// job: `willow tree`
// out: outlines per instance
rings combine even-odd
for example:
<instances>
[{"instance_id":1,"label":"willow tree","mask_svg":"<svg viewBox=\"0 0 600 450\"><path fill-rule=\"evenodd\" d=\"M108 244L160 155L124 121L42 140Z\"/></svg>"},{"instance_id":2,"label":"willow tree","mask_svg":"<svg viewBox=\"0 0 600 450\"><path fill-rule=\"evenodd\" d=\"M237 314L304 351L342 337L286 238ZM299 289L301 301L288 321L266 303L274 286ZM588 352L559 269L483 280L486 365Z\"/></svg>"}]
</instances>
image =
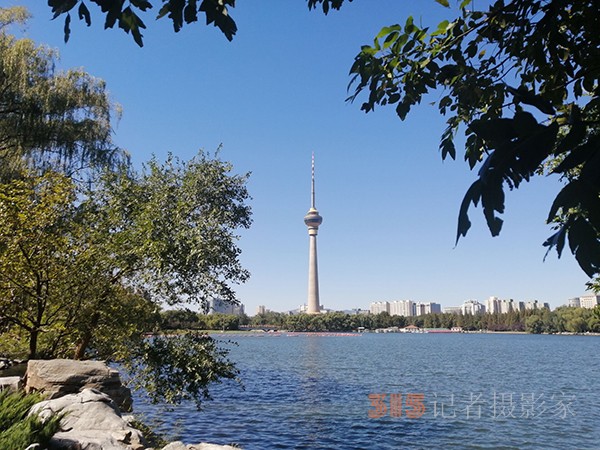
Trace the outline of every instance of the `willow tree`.
<instances>
[{"instance_id":1,"label":"willow tree","mask_svg":"<svg viewBox=\"0 0 600 450\"><path fill-rule=\"evenodd\" d=\"M5 180L25 166L43 168L53 167L68 172L91 166L111 164L124 158L125 154L112 143L111 119L118 113L118 107L112 103L106 91L104 82L79 69L73 69L62 72L55 69L58 53L42 45L36 45L31 39L20 39L8 33L12 25L25 24L29 16L24 7L0 8L0 177Z\"/></svg>"}]
</instances>

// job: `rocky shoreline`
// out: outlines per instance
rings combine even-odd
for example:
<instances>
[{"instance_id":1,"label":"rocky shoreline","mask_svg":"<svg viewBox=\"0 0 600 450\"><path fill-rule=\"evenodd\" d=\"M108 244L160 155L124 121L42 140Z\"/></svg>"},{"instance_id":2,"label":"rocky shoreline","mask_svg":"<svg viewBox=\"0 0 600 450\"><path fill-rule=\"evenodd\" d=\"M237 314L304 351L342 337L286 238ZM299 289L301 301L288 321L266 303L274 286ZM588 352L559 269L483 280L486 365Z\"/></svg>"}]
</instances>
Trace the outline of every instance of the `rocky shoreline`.
<instances>
[{"instance_id":1,"label":"rocky shoreline","mask_svg":"<svg viewBox=\"0 0 600 450\"><path fill-rule=\"evenodd\" d=\"M121 383L119 372L100 361L80 361L61 359L28 361L25 376L0 377L0 389L22 390L27 393L34 392L43 392L47 399L33 406L29 414L38 414L44 421L56 414L65 414L61 421L61 430L52 437L48 450L158 450L149 446L142 432L134 427L135 419L134 415L122 415L131 410L132 404L130 390ZM187 444L177 441L163 446L161 450L233 450L237 447L205 443ZM6 368L23 363L0 359L0 363L6 361Z\"/></svg>"}]
</instances>

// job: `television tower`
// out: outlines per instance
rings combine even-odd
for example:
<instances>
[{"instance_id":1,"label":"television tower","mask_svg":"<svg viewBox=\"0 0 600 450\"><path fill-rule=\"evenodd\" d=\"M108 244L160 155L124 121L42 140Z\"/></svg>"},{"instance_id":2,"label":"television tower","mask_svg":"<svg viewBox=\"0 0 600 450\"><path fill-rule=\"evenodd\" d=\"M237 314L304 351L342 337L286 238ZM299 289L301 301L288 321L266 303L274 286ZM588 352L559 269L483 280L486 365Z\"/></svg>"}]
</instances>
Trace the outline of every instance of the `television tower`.
<instances>
[{"instance_id":1,"label":"television tower","mask_svg":"<svg viewBox=\"0 0 600 450\"><path fill-rule=\"evenodd\" d=\"M307 313L312 314L316 314L320 313L319 293L317 256L317 240L318 228L322 222L322 218L315 207L315 187L314 164L314 151L312 157L311 195L311 206L308 212L304 218L304 222L308 228L309 240L309 261L308 284L308 292Z\"/></svg>"}]
</instances>

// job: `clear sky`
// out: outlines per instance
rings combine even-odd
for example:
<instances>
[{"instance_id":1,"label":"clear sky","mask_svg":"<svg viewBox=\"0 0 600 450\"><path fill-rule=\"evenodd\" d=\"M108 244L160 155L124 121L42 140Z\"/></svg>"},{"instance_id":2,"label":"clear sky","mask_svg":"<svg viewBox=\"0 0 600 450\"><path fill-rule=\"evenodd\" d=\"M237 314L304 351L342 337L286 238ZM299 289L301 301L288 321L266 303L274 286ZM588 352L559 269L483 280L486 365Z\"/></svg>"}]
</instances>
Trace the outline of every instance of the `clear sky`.
<instances>
[{"instance_id":1,"label":"clear sky","mask_svg":"<svg viewBox=\"0 0 600 450\"><path fill-rule=\"evenodd\" d=\"M382 26L403 22L411 14L417 23L433 26L454 13L429 0L410 2L394 0L357 0L326 16L319 10L309 12L304 0L239 1L232 13L240 31L231 43L215 28L197 22L175 34L166 18L155 23L156 8L146 17L145 46L141 49L121 29L102 31L103 18L94 4L89 4L94 24L88 29L73 16L71 40L63 44L63 18L53 21L45 0L12 1L27 6L34 15L24 35L60 50L59 68L80 67L106 81L111 98L123 106L123 116L115 128L114 142L130 152L137 167L154 153L160 158L170 151L187 160L200 149L212 152L222 143L221 158L232 162L239 173L251 172L249 187L254 222L250 230L241 232L242 263L252 273L251 279L236 291L251 316L259 304L276 311L292 310L307 301L308 233L302 219L310 206L311 152L316 152L316 205L324 220L319 230L318 247L321 304L334 309L367 308L372 301L391 300L437 301L444 306L456 306L469 299L484 301L491 295L525 301L537 299L555 307L584 292L587 278L567 250L559 261L554 252L544 261L542 242L553 232L544 220L561 183L555 178L537 179L508 194L504 228L500 237L491 238L480 209L471 211L473 226L467 237L454 246L460 200L476 176L461 159L442 162L437 144L445 123L434 106L425 101L402 123L391 108L380 108L368 115L360 111L360 103L346 103L349 68L361 45L370 43Z\"/></svg>"}]
</instances>

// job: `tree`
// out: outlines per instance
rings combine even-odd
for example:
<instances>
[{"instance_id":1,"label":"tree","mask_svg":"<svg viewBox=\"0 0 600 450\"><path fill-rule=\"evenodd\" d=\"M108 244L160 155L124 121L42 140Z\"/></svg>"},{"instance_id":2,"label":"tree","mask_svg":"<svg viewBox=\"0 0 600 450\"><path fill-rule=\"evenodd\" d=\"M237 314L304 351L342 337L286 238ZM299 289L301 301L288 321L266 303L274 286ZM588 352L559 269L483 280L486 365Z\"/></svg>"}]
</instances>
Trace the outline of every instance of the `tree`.
<instances>
[{"instance_id":1,"label":"tree","mask_svg":"<svg viewBox=\"0 0 600 450\"><path fill-rule=\"evenodd\" d=\"M80 247L79 231L72 222L75 193L73 183L65 176L50 171L42 176L27 178L0 185L0 320L25 332L28 343L28 358L38 357L40 335L52 329L58 340L63 340L69 332L81 298L86 294L79 289L86 285L69 281L73 267L72 260L75 255L85 254L85 250ZM50 339L43 347L46 354L58 346L55 339Z\"/></svg>"},{"instance_id":2,"label":"tree","mask_svg":"<svg viewBox=\"0 0 600 450\"><path fill-rule=\"evenodd\" d=\"M244 282L250 274L240 265L239 256L241 251L237 246L237 229L250 227L250 207L245 203L249 196L245 185L248 175L230 174L233 168L230 164L201 153L195 158L185 163L171 156L162 164L153 158L139 175L123 165L119 171L105 171L98 184L87 191L79 210L90 240L98 244L94 270L98 279L109 280L110 285L88 301L89 313L81 323L75 358L81 358L93 342L95 330L103 323L109 326L114 319L104 306L111 295L111 286L121 285L142 293L157 302L165 302L171 305L191 302L206 308L209 298L216 297L228 302L236 302L235 292L231 285Z\"/></svg>"},{"instance_id":3,"label":"tree","mask_svg":"<svg viewBox=\"0 0 600 450\"><path fill-rule=\"evenodd\" d=\"M532 315L527 318L525 322L526 326L526 331L530 333L537 334L541 334L544 330L544 321L537 315Z\"/></svg>"},{"instance_id":4,"label":"tree","mask_svg":"<svg viewBox=\"0 0 600 450\"><path fill-rule=\"evenodd\" d=\"M6 9L0 7L0 179L6 180L19 173L24 166L44 169L49 167L69 173L85 167L110 165L127 159L125 153L112 144L111 137L111 120L118 107L111 102L106 91L104 82L93 77L80 69L58 72L54 69L57 53L28 39L18 39L6 32L11 25L25 23L29 16L24 8L15 7Z\"/></svg>"},{"instance_id":5,"label":"tree","mask_svg":"<svg viewBox=\"0 0 600 450\"><path fill-rule=\"evenodd\" d=\"M470 206L481 204L491 234L495 236L501 232L505 190L518 188L521 183L545 172L545 164L552 163L551 173L562 178L566 183L551 205L547 221L555 224L557 231L543 243L561 254L566 242L583 270L590 278L600 273L600 50L600 37L597 32L600 19L596 1L540 0L497 1L485 11L467 9L473 2L466 0L460 3L460 16L452 21L445 20L433 31L417 26L410 16L404 25L385 26L376 37L372 46L363 46L351 69L354 91L348 100L355 101L365 90L368 95L360 108L368 113L378 105L392 105L401 120L406 118L412 107L420 103L428 93L437 93L441 97L437 102L440 113L448 116L447 127L442 134L440 147L442 158L456 158L455 135L464 130L466 137L464 157L471 169L478 167L478 177L468 190L460 208L456 241L466 235L471 225L468 215ZM447 7L448 0L436 0Z\"/></svg>"},{"instance_id":6,"label":"tree","mask_svg":"<svg viewBox=\"0 0 600 450\"><path fill-rule=\"evenodd\" d=\"M118 172L107 170L92 189L77 185L68 176L52 171L39 175L26 175L0 185L0 322L7 333L17 330L28 343L28 358L65 356L109 358L135 368L147 363L153 365L141 372L143 381L159 395L165 394L168 401L191 397L199 402L206 397L206 384L219 377L234 378L236 373L211 338L192 335L165 343L161 338L145 339L144 332L153 331L159 322L159 304L164 301L174 304L193 302L201 304L209 297L216 296L226 301L237 301L230 283L243 282L249 275L240 265L235 230L250 225L250 210L247 204L246 175L232 175L230 164L201 155L186 164L172 158L162 165L153 159L142 173L138 174L124 167ZM165 373L178 373L169 386L163 385ZM181 364L188 368L183 376L177 371ZM190 358L189 349L204 350Z\"/></svg>"},{"instance_id":7,"label":"tree","mask_svg":"<svg viewBox=\"0 0 600 450\"><path fill-rule=\"evenodd\" d=\"M162 338L146 339L144 333L158 327L160 302L175 304L190 302L204 304L210 296L236 302L232 284L244 282L250 274L239 263L236 229L249 227L251 221L246 186L247 175L232 174L232 165L202 153L187 163L171 157L163 165L153 158L140 173L132 171L124 154L110 143L112 106L101 82L82 72L54 73L53 53L26 40L18 40L6 33L6 26L27 19L23 9L0 9L0 210L0 334L25 343L29 357L97 357L120 361L134 367L141 361L148 364L142 381L168 400L192 398L199 402L207 396L207 385L220 377L235 378L233 366L224 357L226 353L208 336L184 336L165 343ZM82 167L88 173L87 179L71 176ZM162 375L170 374L173 380L166 380Z\"/></svg>"},{"instance_id":8,"label":"tree","mask_svg":"<svg viewBox=\"0 0 600 450\"><path fill-rule=\"evenodd\" d=\"M125 365L133 377L132 382L133 386L138 388L143 387L154 403L164 399L167 403L178 404L185 400L194 400L199 410L203 400L210 399L208 387L211 383L220 382L223 378L236 380L239 372L227 358L228 350L218 347L216 341L205 334L194 332L171 337L155 336L152 341L146 340L132 350L130 357L125 360Z\"/></svg>"},{"instance_id":9,"label":"tree","mask_svg":"<svg viewBox=\"0 0 600 450\"><path fill-rule=\"evenodd\" d=\"M172 21L174 31L177 32L186 24L198 22L200 12L205 15L207 25L212 24L220 30L228 40L232 40L237 31L237 26L230 14L229 8L235 8L235 0L163 0L162 5L157 15L157 20L166 16ZM125 5L124 0L90 0L100 7L105 16L104 29L113 28L115 24L129 34L130 33L137 44L143 47L143 39L142 30L147 28L140 16L153 8L152 2L147 0L132 0ZM71 13L77 6L77 14L80 20L84 20L88 27L92 23L91 14L84 0L49 0L48 3L52 10L54 20L61 15L65 15L64 28L64 37L66 43L70 36ZM315 8L320 4L325 14L331 9L339 9L344 0L307 0L309 9Z\"/></svg>"}]
</instances>

